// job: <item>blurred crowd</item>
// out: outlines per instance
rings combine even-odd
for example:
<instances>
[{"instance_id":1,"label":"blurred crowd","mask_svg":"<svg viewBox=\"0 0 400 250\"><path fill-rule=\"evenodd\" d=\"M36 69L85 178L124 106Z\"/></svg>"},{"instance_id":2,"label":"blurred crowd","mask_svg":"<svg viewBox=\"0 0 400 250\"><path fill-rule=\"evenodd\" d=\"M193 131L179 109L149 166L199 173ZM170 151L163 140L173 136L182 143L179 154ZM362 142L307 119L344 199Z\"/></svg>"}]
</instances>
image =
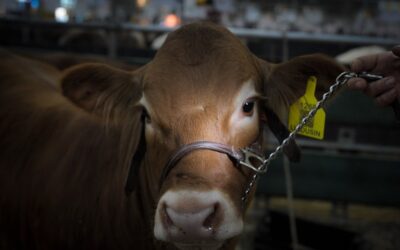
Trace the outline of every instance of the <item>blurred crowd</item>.
<instances>
[{"instance_id":1,"label":"blurred crowd","mask_svg":"<svg viewBox=\"0 0 400 250\"><path fill-rule=\"evenodd\" d=\"M254 28L263 30L284 31L300 31L314 33L364 35L382 37L400 38L400 0L350 1L280 1L276 1L204 0L79 0L2 0L0 4L0 15L21 14L21 10L37 13L46 18L53 17L56 9L60 7L66 9L58 11L63 15L60 21L103 21L130 22L143 25L162 25L173 27L182 23L198 20L210 20L231 27L237 27ZM35 11L35 6L40 10ZM33 6L37 2L41 4ZM69 18L64 17L69 14Z\"/></svg>"}]
</instances>

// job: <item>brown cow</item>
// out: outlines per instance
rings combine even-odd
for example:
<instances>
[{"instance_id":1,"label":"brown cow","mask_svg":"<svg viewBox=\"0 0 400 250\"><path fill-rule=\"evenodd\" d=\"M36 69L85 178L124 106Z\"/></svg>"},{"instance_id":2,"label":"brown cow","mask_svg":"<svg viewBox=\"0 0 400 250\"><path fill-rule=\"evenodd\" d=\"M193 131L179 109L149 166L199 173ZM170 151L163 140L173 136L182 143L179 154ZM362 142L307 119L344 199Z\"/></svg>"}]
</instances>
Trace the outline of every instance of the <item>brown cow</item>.
<instances>
[{"instance_id":1,"label":"brown cow","mask_svg":"<svg viewBox=\"0 0 400 250\"><path fill-rule=\"evenodd\" d=\"M304 92L306 79L310 75L316 75L320 83L329 84L342 69L328 58L319 55L303 56L282 64L272 64L257 58L233 35L226 28L202 23L186 25L171 34L152 62L133 72L124 71L99 64L89 64L72 67L62 77L62 90L57 89L57 71L40 63L9 55L2 55L0 69L0 249L176 249L233 249L243 226L243 218L248 202L254 194L254 187L247 197L243 198L253 171L237 163L242 149L255 144L262 145L263 125L268 124L281 140L288 133L275 114L283 110ZM292 143L286 153L293 158L299 158Z\"/></svg>"}]
</instances>

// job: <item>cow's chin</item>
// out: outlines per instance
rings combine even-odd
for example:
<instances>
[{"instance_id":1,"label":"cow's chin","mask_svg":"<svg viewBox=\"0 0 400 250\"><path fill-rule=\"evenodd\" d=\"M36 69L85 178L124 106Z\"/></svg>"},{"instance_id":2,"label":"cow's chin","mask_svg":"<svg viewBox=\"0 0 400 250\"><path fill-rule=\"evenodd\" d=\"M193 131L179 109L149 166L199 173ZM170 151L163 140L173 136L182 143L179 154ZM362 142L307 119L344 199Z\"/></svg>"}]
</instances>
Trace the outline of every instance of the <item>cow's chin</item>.
<instances>
[{"instance_id":1,"label":"cow's chin","mask_svg":"<svg viewBox=\"0 0 400 250\"><path fill-rule=\"evenodd\" d=\"M243 228L243 220L241 215L237 211L228 197L218 190L206 191L192 191L182 190L180 191L167 191L161 198L157 206L155 217L154 235L156 239L174 244L179 249L186 250L195 249L214 250L218 249L228 240L240 234Z\"/></svg>"}]
</instances>

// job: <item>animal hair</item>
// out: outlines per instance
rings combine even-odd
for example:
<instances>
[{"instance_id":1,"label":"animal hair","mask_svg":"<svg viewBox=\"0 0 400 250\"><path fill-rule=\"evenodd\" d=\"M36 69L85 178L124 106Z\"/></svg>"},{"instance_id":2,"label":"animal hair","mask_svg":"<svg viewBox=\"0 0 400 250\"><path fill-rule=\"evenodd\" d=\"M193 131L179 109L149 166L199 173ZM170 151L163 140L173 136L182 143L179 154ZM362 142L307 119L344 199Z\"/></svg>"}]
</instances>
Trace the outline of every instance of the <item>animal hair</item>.
<instances>
[{"instance_id":1,"label":"animal hair","mask_svg":"<svg viewBox=\"0 0 400 250\"><path fill-rule=\"evenodd\" d=\"M126 199L124 192L124 187L131 157L135 151L140 129L140 108L133 106L141 90L131 82L125 82L117 88L113 86L99 96L95 113L90 113L76 106L62 94L57 82L61 73L47 65L2 52L3 57L0 66L0 120L5 121L0 123L0 201L0 249L86 249L133 248L139 243L130 235L141 228L134 216L135 199Z\"/></svg>"}]
</instances>

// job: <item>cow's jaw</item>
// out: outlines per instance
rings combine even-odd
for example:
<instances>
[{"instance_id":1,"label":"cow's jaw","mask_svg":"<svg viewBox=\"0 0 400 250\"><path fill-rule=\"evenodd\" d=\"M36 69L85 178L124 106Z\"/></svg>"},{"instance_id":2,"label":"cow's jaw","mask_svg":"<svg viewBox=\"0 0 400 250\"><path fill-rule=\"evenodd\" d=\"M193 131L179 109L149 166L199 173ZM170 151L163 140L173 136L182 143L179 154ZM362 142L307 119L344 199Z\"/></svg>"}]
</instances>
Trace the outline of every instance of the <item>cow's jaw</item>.
<instances>
[{"instance_id":1,"label":"cow's jaw","mask_svg":"<svg viewBox=\"0 0 400 250\"><path fill-rule=\"evenodd\" d=\"M233 208L234 206L226 196L221 192L216 190L208 191L167 191L161 198L157 206L155 217L154 235L156 239L172 243L180 249L205 249L209 250L218 249L223 245L225 241L240 234L243 228L243 220Z\"/></svg>"}]
</instances>

